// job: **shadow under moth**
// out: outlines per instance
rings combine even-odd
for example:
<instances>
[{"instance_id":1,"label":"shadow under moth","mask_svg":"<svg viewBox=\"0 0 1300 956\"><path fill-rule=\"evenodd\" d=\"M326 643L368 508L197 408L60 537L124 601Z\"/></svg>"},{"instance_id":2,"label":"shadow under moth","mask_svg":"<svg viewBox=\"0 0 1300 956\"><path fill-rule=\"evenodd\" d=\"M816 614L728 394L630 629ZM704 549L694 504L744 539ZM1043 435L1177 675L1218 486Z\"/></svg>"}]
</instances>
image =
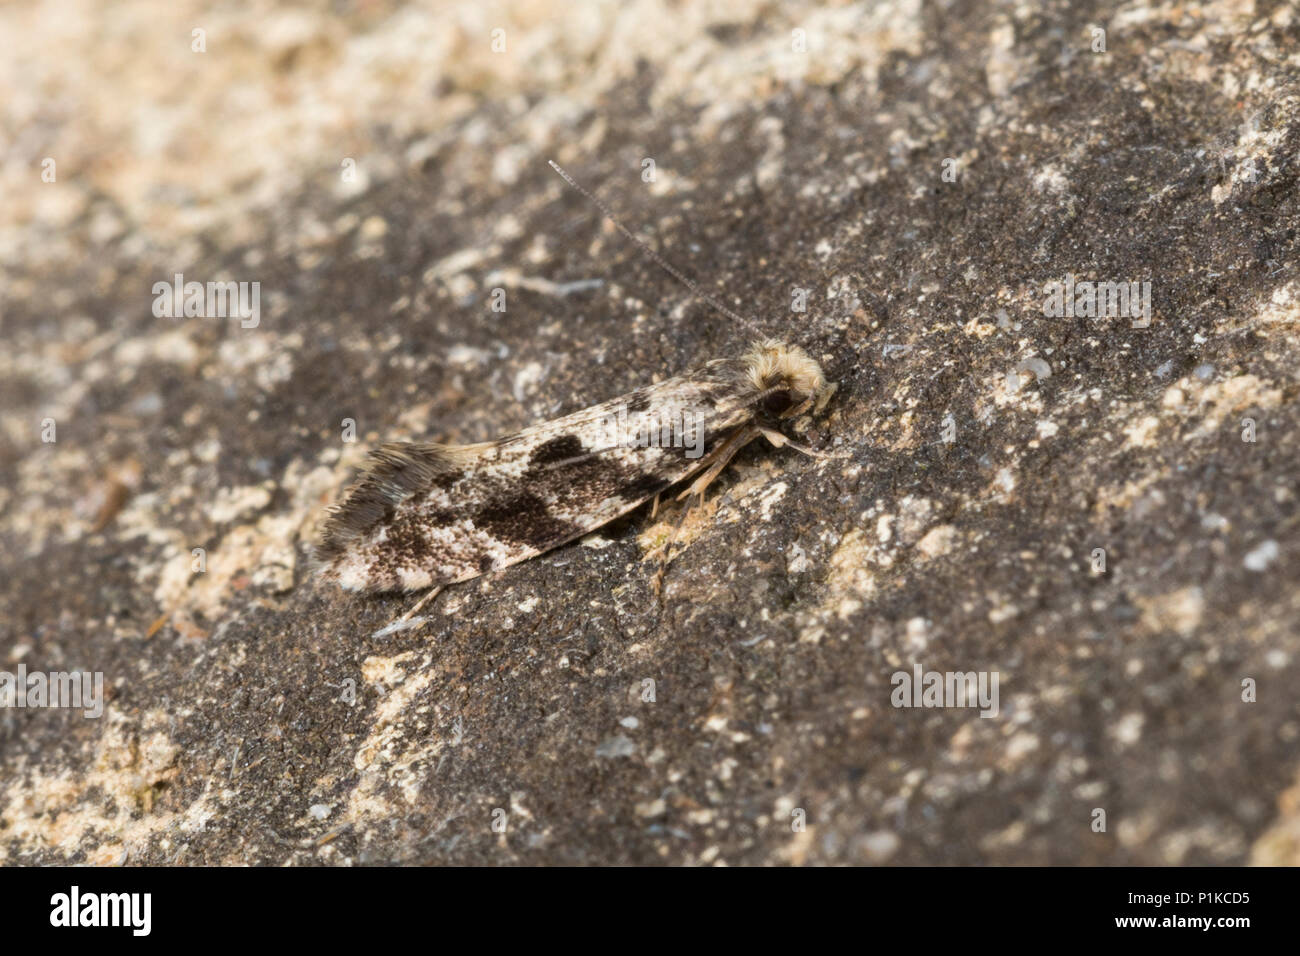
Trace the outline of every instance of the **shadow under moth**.
<instances>
[{"instance_id":1,"label":"shadow under moth","mask_svg":"<svg viewBox=\"0 0 1300 956\"><path fill-rule=\"evenodd\" d=\"M436 588L502 569L583 536L658 496L670 487L691 479L678 500L694 495L702 503L705 490L736 453L757 437L819 457L830 457L792 442L778 426L811 411L820 411L832 393L818 363L799 347L763 338L741 357L707 362L693 370L589 408L533 426L496 441L459 446L430 443L386 443L372 453L355 481L324 519L315 555L319 575L346 589L369 593ZM733 318L740 318L701 291L624 228L602 203L555 166L566 181L596 202L621 231L696 293ZM404 617L436 595L435 589Z\"/></svg>"}]
</instances>

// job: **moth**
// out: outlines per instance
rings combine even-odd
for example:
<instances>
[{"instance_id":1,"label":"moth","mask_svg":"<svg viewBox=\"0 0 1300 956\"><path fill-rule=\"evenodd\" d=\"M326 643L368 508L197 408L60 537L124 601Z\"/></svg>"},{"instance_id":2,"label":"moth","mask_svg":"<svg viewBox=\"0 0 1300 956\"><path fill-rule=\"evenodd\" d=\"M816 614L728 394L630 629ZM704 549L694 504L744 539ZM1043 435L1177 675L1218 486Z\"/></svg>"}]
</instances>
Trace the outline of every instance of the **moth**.
<instances>
[{"instance_id":1,"label":"moth","mask_svg":"<svg viewBox=\"0 0 1300 956\"><path fill-rule=\"evenodd\" d=\"M706 489L738 451L759 437L819 457L836 457L801 446L781 431L782 424L823 407L833 391L819 364L800 347L762 338L740 357L710 361L683 374L491 442L464 445L400 442L384 444L371 454L357 479L325 516L315 554L318 574L346 589L369 593L416 590L456 583L502 569L582 537L662 494L674 485L690 481L678 500L694 495L701 503ZM623 232L694 291L704 294L630 234L601 203L556 166L565 179L599 205Z\"/></svg>"}]
</instances>

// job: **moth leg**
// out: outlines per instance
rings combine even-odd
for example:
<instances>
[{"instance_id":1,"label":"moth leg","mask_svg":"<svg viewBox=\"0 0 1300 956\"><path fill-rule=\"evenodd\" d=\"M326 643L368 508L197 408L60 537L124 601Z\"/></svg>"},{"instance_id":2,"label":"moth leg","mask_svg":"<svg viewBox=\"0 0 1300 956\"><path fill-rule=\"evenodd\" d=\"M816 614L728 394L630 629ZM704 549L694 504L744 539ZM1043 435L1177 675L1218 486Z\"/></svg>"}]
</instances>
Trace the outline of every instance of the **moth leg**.
<instances>
[{"instance_id":1,"label":"moth leg","mask_svg":"<svg viewBox=\"0 0 1300 956\"><path fill-rule=\"evenodd\" d=\"M372 638L383 638L400 631L419 626L425 620L421 618L411 621L412 617L443 590L443 586L439 585L434 587L403 615L371 635Z\"/></svg>"},{"instance_id":2,"label":"moth leg","mask_svg":"<svg viewBox=\"0 0 1300 956\"><path fill-rule=\"evenodd\" d=\"M703 507L705 490L737 453L759 434L757 430L747 427L736 432L704 461L708 466L690 486L677 497L678 502L692 495L697 495L696 507ZM651 582L653 592L659 593L664 575L672 557L672 550L693 507L688 503L685 507L669 540L665 545L659 568Z\"/></svg>"},{"instance_id":3,"label":"moth leg","mask_svg":"<svg viewBox=\"0 0 1300 956\"><path fill-rule=\"evenodd\" d=\"M769 441L775 448L789 447L810 457L825 459L840 459L849 457L848 453L831 453L818 451L793 441L780 432L773 429L756 426L759 433Z\"/></svg>"},{"instance_id":4,"label":"moth leg","mask_svg":"<svg viewBox=\"0 0 1300 956\"><path fill-rule=\"evenodd\" d=\"M738 431L711 455L712 463L692 484L677 497L678 502L693 494L697 494L702 505L704 492L730 461L741 449L760 434L760 429L747 427Z\"/></svg>"},{"instance_id":5,"label":"moth leg","mask_svg":"<svg viewBox=\"0 0 1300 956\"><path fill-rule=\"evenodd\" d=\"M690 512L690 504L683 508L682 513L675 524L669 539L665 544L658 568L651 580L651 587L654 594L660 594L664 577L671 558L671 553Z\"/></svg>"}]
</instances>

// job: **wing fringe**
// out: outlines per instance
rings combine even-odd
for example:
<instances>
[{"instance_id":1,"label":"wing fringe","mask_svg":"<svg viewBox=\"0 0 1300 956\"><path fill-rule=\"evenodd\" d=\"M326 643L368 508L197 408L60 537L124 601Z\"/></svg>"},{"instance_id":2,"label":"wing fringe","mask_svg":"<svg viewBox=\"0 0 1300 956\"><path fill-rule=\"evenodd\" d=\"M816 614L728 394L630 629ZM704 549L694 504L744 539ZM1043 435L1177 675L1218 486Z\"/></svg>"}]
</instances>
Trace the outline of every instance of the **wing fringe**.
<instances>
[{"instance_id":1,"label":"wing fringe","mask_svg":"<svg viewBox=\"0 0 1300 956\"><path fill-rule=\"evenodd\" d=\"M449 484L464 473L466 447L427 443L390 442L382 445L370 453L358 474L341 500L328 509L319 534L313 558L317 568L323 567L342 554L389 516L400 503L435 484Z\"/></svg>"}]
</instances>

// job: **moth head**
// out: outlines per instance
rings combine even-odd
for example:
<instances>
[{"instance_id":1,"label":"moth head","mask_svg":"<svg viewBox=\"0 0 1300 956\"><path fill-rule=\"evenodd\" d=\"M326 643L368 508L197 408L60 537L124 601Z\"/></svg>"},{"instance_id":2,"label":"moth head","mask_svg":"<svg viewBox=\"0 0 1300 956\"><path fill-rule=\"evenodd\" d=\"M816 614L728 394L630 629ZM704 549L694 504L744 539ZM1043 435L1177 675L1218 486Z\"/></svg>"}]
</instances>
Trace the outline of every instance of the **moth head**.
<instances>
[{"instance_id":1,"label":"moth head","mask_svg":"<svg viewBox=\"0 0 1300 956\"><path fill-rule=\"evenodd\" d=\"M745 373L749 381L759 394L759 411L772 419L792 418L814 408L820 410L833 388L828 386L820 365L801 348L769 339L756 342L745 357Z\"/></svg>"}]
</instances>

